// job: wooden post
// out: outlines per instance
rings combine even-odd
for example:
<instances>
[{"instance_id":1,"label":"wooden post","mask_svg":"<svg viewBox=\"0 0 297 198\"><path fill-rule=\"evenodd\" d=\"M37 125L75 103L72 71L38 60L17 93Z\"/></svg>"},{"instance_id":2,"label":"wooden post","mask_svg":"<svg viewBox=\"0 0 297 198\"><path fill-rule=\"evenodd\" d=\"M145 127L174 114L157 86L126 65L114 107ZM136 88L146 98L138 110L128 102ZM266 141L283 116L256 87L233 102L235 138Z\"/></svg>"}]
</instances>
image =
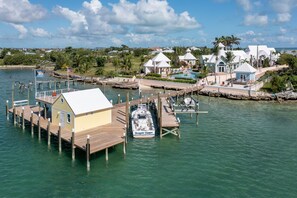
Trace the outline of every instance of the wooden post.
<instances>
[{"instance_id":1,"label":"wooden post","mask_svg":"<svg viewBox=\"0 0 297 198\"><path fill-rule=\"evenodd\" d=\"M34 129L33 116L33 111L31 111L30 121L31 129L31 135L33 138L34 134Z\"/></svg>"},{"instance_id":2,"label":"wooden post","mask_svg":"<svg viewBox=\"0 0 297 198\"><path fill-rule=\"evenodd\" d=\"M9 101L7 99L6 104L6 115L8 121L9 119L9 104L8 106Z\"/></svg>"},{"instance_id":3,"label":"wooden post","mask_svg":"<svg viewBox=\"0 0 297 198\"><path fill-rule=\"evenodd\" d=\"M46 104L44 104L44 119L47 119L47 113Z\"/></svg>"},{"instance_id":4,"label":"wooden post","mask_svg":"<svg viewBox=\"0 0 297 198\"><path fill-rule=\"evenodd\" d=\"M18 126L21 127L21 112L20 110L18 117Z\"/></svg>"},{"instance_id":5,"label":"wooden post","mask_svg":"<svg viewBox=\"0 0 297 198\"><path fill-rule=\"evenodd\" d=\"M105 151L106 162L108 162L108 148L106 148Z\"/></svg>"},{"instance_id":6,"label":"wooden post","mask_svg":"<svg viewBox=\"0 0 297 198\"><path fill-rule=\"evenodd\" d=\"M158 97L157 106L158 106L157 108L158 120L160 117L160 93L158 93Z\"/></svg>"},{"instance_id":7,"label":"wooden post","mask_svg":"<svg viewBox=\"0 0 297 198\"><path fill-rule=\"evenodd\" d=\"M14 106L13 108L13 122L15 126L16 124L16 110Z\"/></svg>"},{"instance_id":8,"label":"wooden post","mask_svg":"<svg viewBox=\"0 0 297 198\"><path fill-rule=\"evenodd\" d=\"M30 89L28 87L28 106L30 103Z\"/></svg>"},{"instance_id":9,"label":"wooden post","mask_svg":"<svg viewBox=\"0 0 297 198\"><path fill-rule=\"evenodd\" d=\"M41 116L39 112L38 117L38 140L41 140L41 131L40 122L40 118Z\"/></svg>"},{"instance_id":10,"label":"wooden post","mask_svg":"<svg viewBox=\"0 0 297 198\"><path fill-rule=\"evenodd\" d=\"M41 111L40 102L37 102L38 106L38 114L41 114Z\"/></svg>"},{"instance_id":11,"label":"wooden post","mask_svg":"<svg viewBox=\"0 0 297 198\"><path fill-rule=\"evenodd\" d=\"M159 110L160 108L159 112L160 111L159 123L160 135L161 140L162 138L162 102L160 99L160 103Z\"/></svg>"},{"instance_id":12,"label":"wooden post","mask_svg":"<svg viewBox=\"0 0 297 198\"><path fill-rule=\"evenodd\" d=\"M59 153L63 152L62 151L62 147L61 136L61 123L59 123L58 136L58 141Z\"/></svg>"},{"instance_id":13,"label":"wooden post","mask_svg":"<svg viewBox=\"0 0 297 198\"><path fill-rule=\"evenodd\" d=\"M87 166L87 169L89 172L90 168L90 135L87 135L87 139L86 150Z\"/></svg>"},{"instance_id":14,"label":"wooden post","mask_svg":"<svg viewBox=\"0 0 297 198\"><path fill-rule=\"evenodd\" d=\"M75 141L75 132L73 128L72 130L71 144L72 152L72 160L75 160L75 143L74 145Z\"/></svg>"},{"instance_id":15,"label":"wooden post","mask_svg":"<svg viewBox=\"0 0 297 198\"><path fill-rule=\"evenodd\" d=\"M14 84L12 84L12 108L14 108Z\"/></svg>"},{"instance_id":16,"label":"wooden post","mask_svg":"<svg viewBox=\"0 0 297 198\"><path fill-rule=\"evenodd\" d=\"M51 138L51 134L50 130L51 130L50 126L51 122L50 124L50 118L48 118L47 133L48 131L48 146L50 146Z\"/></svg>"},{"instance_id":17,"label":"wooden post","mask_svg":"<svg viewBox=\"0 0 297 198\"><path fill-rule=\"evenodd\" d=\"M129 110L130 107L129 102L129 92L127 92L126 97L126 126L127 126L126 130L127 128L126 132L128 132L129 128L129 119L130 115Z\"/></svg>"},{"instance_id":18,"label":"wooden post","mask_svg":"<svg viewBox=\"0 0 297 198\"><path fill-rule=\"evenodd\" d=\"M24 130L25 129L25 125L24 112L24 107L22 107L22 129Z\"/></svg>"},{"instance_id":19,"label":"wooden post","mask_svg":"<svg viewBox=\"0 0 297 198\"><path fill-rule=\"evenodd\" d=\"M142 93L140 89L139 91L139 97L141 100L142 97Z\"/></svg>"},{"instance_id":20,"label":"wooden post","mask_svg":"<svg viewBox=\"0 0 297 198\"><path fill-rule=\"evenodd\" d=\"M179 118L177 118L178 124L179 122L178 133L178 138L182 137L181 136L180 131L180 126L181 122Z\"/></svg>"},{"instance_id":21,"label":"wooden post","mask_svg":"<svg viewBox=\"0 0 297 198\"><path fill-rule=\"evenodd\" d=\"M125 141L123 143L123 152L125 156L126 154L126 144L127 142L126 141L127 137L126 139L126 134L124 131L123 136L123 137Z\"/></svg>"},{"instance_id":22,"label":"wooden post","mask_svg":"<svg viewBox=\"0 0 297 198\"><path fill-rule=\"evenodd\" d=\"M120 102L120 94L118 94L118 105Z\"/></svg>"}]
</instances>

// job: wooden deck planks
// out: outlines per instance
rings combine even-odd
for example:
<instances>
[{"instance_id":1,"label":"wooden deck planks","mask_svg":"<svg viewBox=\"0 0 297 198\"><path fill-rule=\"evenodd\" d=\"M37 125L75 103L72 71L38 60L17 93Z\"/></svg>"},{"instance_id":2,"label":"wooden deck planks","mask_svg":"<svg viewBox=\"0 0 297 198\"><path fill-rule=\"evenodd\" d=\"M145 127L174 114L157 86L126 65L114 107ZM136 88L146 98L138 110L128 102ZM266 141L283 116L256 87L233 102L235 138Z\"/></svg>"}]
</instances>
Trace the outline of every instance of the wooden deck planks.
<instances>
[{"instance_id":1,"label":"wooden deck planks","mask_svg":"<svg viewBox=\"0 0 297 198\"><path fill-rule=\"evenodd\" d=\"M75 147L79 148L83 150L87 150L85 146L87 142L87 135L90 135L90 152L91 154L110 147L124 142L123 133L126 131L125 126L126 122L125 121L125 108L120 107L112 109L112 123L107 125L102 126L92 129L77 133L75 133L75 144L74 142ZM39 108L34 106L24 106L24 118L26 122L30 122L31 112L33 110L33 123L36 127L38 124L39 115L38 117ZM72 132L68 130L62 128L61 135L61 139L67 142L71 143ZM40 116L40 126L42 130L47 130L48 120ZM50 133L53 135L58 136L58 132L59 126L54 125L51 123L50 129ZM16 107L16 110L18 117L22 111L22 107ZM10 109L9 112L12 113L14 109Z\"/></svg>"}]
</instances>

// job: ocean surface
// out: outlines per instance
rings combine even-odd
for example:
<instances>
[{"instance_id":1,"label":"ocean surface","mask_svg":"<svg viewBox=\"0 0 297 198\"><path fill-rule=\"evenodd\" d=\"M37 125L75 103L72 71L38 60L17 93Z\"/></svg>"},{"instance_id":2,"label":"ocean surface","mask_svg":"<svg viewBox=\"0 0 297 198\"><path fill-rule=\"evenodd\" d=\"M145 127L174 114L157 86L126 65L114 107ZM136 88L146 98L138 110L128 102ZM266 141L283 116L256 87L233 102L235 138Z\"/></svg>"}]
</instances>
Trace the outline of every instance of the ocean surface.
<instances>
[{"instance_id":1,"label":"ocean surface","mask_svg":"<svg viewBox=\"0 0 297 198\"><path fill-rule=\"evenodd\" d=\"M36 134L32 139L29 128L24 131L20 128L13 125L11 121L7 121L5 115L5 103L7 99L11 100L11 89L13 81L21 81L27 83L34 80L32 70L11 71L7 70L0 70L0 190L0 197L229 197L297 197L297 104L282 104L266 102L234 101L218 98L199 97L200 109L210 112L199 116L199 126L195 126L195 119L187 115L179 115L181 122L181 139L171 136L165 136L161 141L159 138L143 140L129 138L126 157L124 157L120 146L110 150L108 163L105 162L104 152L92 155L91 170L87 171L84 153L77 152L76 161L71 161L71 152L69 146L63 144L63 152L59 154L56 140L48 148L45 136L39 142ZM117 90L105 87L105 93L109 99L116 100L118 92L125 96L125 90ZM23 99L27 97L27 92L19 94L16 88L15 99ZM130 91L132 97L138 97L138 91ZM88 88L92 85L79 85L80 88Z\"/></svg>"}]
</instances>

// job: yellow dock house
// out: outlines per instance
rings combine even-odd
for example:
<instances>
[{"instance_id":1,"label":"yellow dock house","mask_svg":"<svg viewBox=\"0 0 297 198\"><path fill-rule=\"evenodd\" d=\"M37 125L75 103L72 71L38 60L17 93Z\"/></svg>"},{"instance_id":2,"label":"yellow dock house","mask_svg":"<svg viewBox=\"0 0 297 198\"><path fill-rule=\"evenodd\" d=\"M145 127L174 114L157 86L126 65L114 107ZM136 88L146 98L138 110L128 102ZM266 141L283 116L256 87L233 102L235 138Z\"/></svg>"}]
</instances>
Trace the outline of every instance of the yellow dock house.
<instances>
[{"instance_id":1,"label":"yellow dock house","mask_svg":"<svg viewBox=\"0 0 297 198\"><path fill-rule=\"evenodd\" d=\"M76 133L111 123L112 121L112 105L105 96L99 88L94 88L96 89L92 89L70 92L66 93L62 93L55 101L52 106L52 122L55 126L61 124L61 127L71 131L73 128Z\"/></svg>"}]
</instances>

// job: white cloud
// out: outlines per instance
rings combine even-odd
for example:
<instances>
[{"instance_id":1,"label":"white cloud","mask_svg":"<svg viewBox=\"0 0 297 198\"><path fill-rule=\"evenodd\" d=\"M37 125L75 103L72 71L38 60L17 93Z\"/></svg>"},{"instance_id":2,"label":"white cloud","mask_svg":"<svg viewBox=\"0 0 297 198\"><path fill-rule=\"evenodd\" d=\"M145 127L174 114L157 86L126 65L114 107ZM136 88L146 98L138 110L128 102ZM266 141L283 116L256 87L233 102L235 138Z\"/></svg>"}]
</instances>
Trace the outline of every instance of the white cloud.
<instances>
[{"instance_id":1,"label":"white cloud","mask_svg":"<svg viewBox=\"0 0 297 198\"><path fill-rule=\"evenodd\" d=\"M123 42L121 39L117 38L115 38L115 37L111 39L112 43L118 46L119 46L124 43Z\"/></svg>"},{"instance_id":2,"label":"white cloud","mask_svg":"<svg viewBox=\"0 0 297 198\"><path fill-rule=\"evenodd\" d=\"M31 4L28 0L0 0L0 21L11 23L18 23L29 22L41 19L45 16L47 12L42 6L38 5Z\"/></svg>"},{"instance_id":3,"label":"white cloud","mask_svg":"<svg viewBox=\"0 0 297 198\"><path fill-rule=\"evenodd\" d=\"M287 29L280 27L280 31L283 35L284 34L287 32Z\"/></svg>"},{"instance_id":4,"label":"white cloud","mask_svg":"<svg viewBox=\"0 0 297 198\"><path fill-rule=\"evenodd\" d=\"M28 31L27 28L26 29L23 25L10 23L10 25L16 29L19 33L19 38L22 39L27 36Z\"/></svg>"},{"instance_id":5,"label":"white cloud","mask_svg":"<svg viewBox=\"0 0 297 198\"><path fill-rule=\"evenodd\" d=\"M30 31L33 36L40 37L49 37L50 35L47 31L41 28L37 28L35 29L31 29Z\"/></svg>"},{"instance_id":6,"label":"white cloud","mask_svg":"<svg viewBox=\"0 0 297 198\"><path fill-rule=\"evenodd\" d=\"M170 6L166 0L141 0L136 3L133 3L126 0L120 0L119 4L112 4L112 15L111 22L122 25L136 25L135 30L139 33L156 33L172 31L176 31L188 29L192 29L200 27L200 25L195 18L191 17L187 11L183 12L179 14L175 13L174 9Z\"/></svg>"},{"instance_id":7,"label":"white cloud","mask_svg":"<svg viewBox=\"0 0 297 198\"><path fill-rule=\"evenodd\" d=\"M67 8L61 7L62 6L57 6L53 11L55 14L60 15L64 17L71 22L71 26L69 29L71 33L83 33L88 30L88 24L85 16L79 12L75 12Z\"/></svg>"},{"instance_id":8,"label":"white cloud","mask_svg":"<svg viewBox=\"0 0 297 198\"><path fill-rule=\"evenodd\" d=\"M271 5L273 9L277 12L277 16L278 22L286 22L290 21L291 17L291 16L290 12L293 11L291 10L297 7L297 0L281 0L283 1L277 0L270 0Z\"/></svg>"},{"instance_id":9,"label":"white cloud","mask_svg":"<svg viewBox=\"0 0 297 198\"><path fill-rule=\"evenodd\" d=\"M281 13L277 15L278 17L278 22L286 22L290 21L291 17L291 14L289 13Z\"/></svg>"},{"instance_id":10,"label":"white cloud","mask_svg":"<svg viewBox=\"0 0 297 198\"><path fill-rule=\"evenodd\" d=\"M251 2L250 4L250 0L237 0L237 3L242 6L242 8L246 11L250 11L252 7Z\"/></svg>"},{"instance_id":11,"label":"white cloud","mask_svg":"<svg viewBox=\"0 0 297 198\"><path fill-rule=\"evenodd\" d=\"M256 15L248 14L250 15L246 15L244 20L244 24L248 26L263 26L268 24L268 16L266 15L262 15L254 14Z\"/></svg>"},{"instance_id":12,"label":"white cloud","mask_svg":"<svg viewBox=\"0 0 297 198\"><path fill-rule=\"evenodd\" d=\"M91 2L90 3L86 1L84 2L83 3L83 7L89 10L94 14L98 14L100 10L102 7L102 5L100 1L98 0L91 0Z\"/></svg>"}]
</instances>

